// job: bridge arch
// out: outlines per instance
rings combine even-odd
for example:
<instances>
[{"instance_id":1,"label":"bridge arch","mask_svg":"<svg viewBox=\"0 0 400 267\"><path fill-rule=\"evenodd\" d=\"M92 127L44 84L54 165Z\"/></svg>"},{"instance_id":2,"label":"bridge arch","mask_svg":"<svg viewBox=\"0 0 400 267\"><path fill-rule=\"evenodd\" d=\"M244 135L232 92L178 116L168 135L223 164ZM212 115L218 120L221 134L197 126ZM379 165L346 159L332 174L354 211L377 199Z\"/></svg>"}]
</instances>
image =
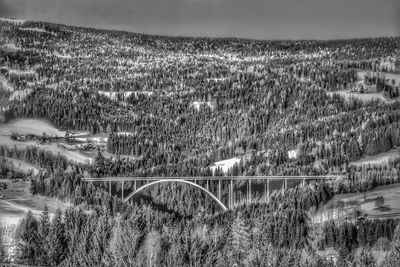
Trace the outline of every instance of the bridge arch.
<instances>
[{"instance_id":1,"label":"bridge arch","mask_svg":"<svg viewBox=\"0 0 400 267\"><path fill-rule=\"evenodd\" d=\"M175 182L181 183L188 184L197 188L198 188L204 192L208 195L215 201L218 203L221 208L225 211L229 210L228 209L217 197L208 190L201 186L195 183L186 180L178 179L170 179L166 180L160 180L146 184L139 188L135 191L131 193L125 198L124 197L124 202L126 202L131 198L137 194L145 189L154 185L162 183Z\"/></svg>"}]
</instances>

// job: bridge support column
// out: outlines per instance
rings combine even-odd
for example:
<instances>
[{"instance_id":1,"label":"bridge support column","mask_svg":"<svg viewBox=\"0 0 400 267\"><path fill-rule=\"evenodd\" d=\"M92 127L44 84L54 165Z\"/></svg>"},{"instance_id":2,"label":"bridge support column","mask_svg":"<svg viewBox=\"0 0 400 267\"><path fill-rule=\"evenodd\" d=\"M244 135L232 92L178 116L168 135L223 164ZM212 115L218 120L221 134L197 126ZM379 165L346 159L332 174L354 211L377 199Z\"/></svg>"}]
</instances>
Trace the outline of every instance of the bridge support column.
<instances>
[{"instance_id":1,"label":"bridge support column","mask_svg":"<svg viewBox=\"0 0 400 267\"><path fill-rule=\"evenodd\" d=\"M267 179L266 183L264 185L264 199L266 203L269 201L269 193L270 195L269 190L269 179Z\"/></svg>"},{"instance_id":2,"label":"bridge support column","mask_svg":"<svg viewBox=\"0 0 400 267\"><path fill-rule=\"evenodd\" d=\"M134 180L134 191L138 190L137 189L137 182L138 181Z\"/></svg>"},{"instance_id":3,"label":"bridge support column","mask_svg":"<svg viewBox=\"0 0 400 267\"><path fill-rule=\"evenodd\" d=\"M206 183L206 190L209 191L209 180L207 180Z\"/></svg>"},{"instance_id":4,"label":"bridge support column","mask_svg":"<svg viewBox=\"0 0 400 267\"><path fill-rule=\"evenodd\" d=\"M218 180L218 197L220 201L221 199L221 180Z\"/></svg>"},{"instance_id":5,"label":"bridge support column","mask_svg":"<svg viewBox=\"0 0 400 267\"><path fill-rule=\"evenodd\" d=\"M251 185L251 181L249 178L248 183L248 202L250 205L252 198Z\"/></svg>"},{"instance_id":6,"label":"bridge support column","mask_svg":"<svg viewBox=\"0 0 400 267\"><path fill-rule=\"evenodd\" d=\"M121 192L121 196L123 202L124 199L124 181L122 181Z\"/></svg>"},{"instance_id":7,"label":"bridge support column","mask_svg":"<svg viewBox=\"0 0 400 267\"><path fill-rule=\"evenodd\" d=\"M230 191L229 189L230 193L230 209L232 209L234 205L233 196L233 180L230 180Z\"/></svg>"},{"instance_id":8,"label":"bridge support column","mask_svg":"<svg viewBox=\"0 0 400 267\"><path fill-rule=\"evenodd\" d=\"M286 177L285 182L285 191L288 190L288 180Z\"/></svg>"},{"instance_id":9,"label":"bridge support column","mask_svg":"<svg viewBox=\"0 0 400 267\"><path fill-rule=\"evenodd\" d=\"M302 181L302 187L305 187L306 183L306 180L304 178Z\"/></svg>"},{"instance_id":10,"label":"bridge support column","mask_svg":"<svg viewBox=\"0 0 400 267\"><path fill-rule=\"evenodd\" d=\"M109 194L111 197L111 181L109 181Z\"/></svg>"}]
</instances>

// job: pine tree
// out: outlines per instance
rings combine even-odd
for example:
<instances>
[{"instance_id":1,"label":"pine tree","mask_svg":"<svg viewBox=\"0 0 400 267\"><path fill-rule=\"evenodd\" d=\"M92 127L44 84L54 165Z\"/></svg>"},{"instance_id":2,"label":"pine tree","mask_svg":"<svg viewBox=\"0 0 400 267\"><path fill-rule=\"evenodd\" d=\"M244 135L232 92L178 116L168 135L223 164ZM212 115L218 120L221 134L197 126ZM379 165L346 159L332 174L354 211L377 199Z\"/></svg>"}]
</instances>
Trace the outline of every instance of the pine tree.
<instances>
[{"instance_id":1,"label":"pine tree","mask_svg":"<svg viewBox=\"0 0 400 267\"><path fill-rule=\"evenodd\" d=\"M4 242L4 230L1 226L0 228L0 262L6 262L7 258L6 250Z\"/></svg>"},{"instance_id":2,"label":"pine tree","mask_svg":"<svg viewBox=\"0 0 400 267\"><path fill-rule=\"evenodd\" d=\"M36 219L33 215L31 211L29 211L18 227L16 235L17 242L16 255L16 262L23 264L34 265L38 262L36 260L37 258L40 245L38 234L38 223Z\"/></svg>"},{"instance_id":3,"label":"pine tree","mask_svg":"<svg viewBox=\"0 0 400 267\"><path fill-rule=\"evenodd\" d=\"M376 264L373 256L370 249L365 247L361 247L357 249L356 252L354 256L353 263L355 267L372 267L376 266Z\"/></svg>"},{"instance_id":4,"label":"pine tree","mask_svg":"<svg viewBox=\"0 0 400 267\"><path fill-rule=\"evenodd\" d=\"M233 260L234 263L243 264L251 247L251 237L249 227L246 225L241 217L240 212L236 217L232 225L231 234L228 241L230 250L229 253L231 254L229 258Z\"/></svg>"},{"instance_id":5,"label":"pine tree","mask_svg":"<svg viewBox=\"0 0 400 267\"><path fill-rule=\"evenodd\" d=\"M62 262L65 257L67 249L67 245L65 233L65 227L64 223L62 219L62 212L58 209L55 214L50 226L49 233L47 240L48 248L48 255L49 261L51 265L57 265Z\"/></svg>"},{"instance_id":6,"label":"pine tree","mask_svg":"<svg viewBox=\"0 0 400 267\"><path fill-rule=\"evenodd\" d=\"M44 211L43 211L39 221L38 230L38 235L40 242L40 249L41 247L40 253L38 256L38 263L41 265L48 265L49 263L47 252L49 248L49 245L47 241L50 229L50 219L47 206L45 206Z\"/></svg>"}]
</instances>

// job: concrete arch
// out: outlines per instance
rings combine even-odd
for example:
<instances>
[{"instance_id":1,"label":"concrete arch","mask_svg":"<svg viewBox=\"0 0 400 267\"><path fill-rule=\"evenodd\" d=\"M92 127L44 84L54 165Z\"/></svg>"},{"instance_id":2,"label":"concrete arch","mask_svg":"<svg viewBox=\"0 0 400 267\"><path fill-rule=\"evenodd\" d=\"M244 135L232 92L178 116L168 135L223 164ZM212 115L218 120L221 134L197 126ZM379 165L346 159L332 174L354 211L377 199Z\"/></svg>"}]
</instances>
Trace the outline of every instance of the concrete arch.
<instances>
[{"instance_id":1,"label":"concrete arch","mask_svg":"<svg viewBox=\"0 0 400 267\"><path fill-rule=\"evenodd\" d=\"M197 184L186 180L176 179L169 179L167 180L160 180L146 184L141 187L127 196L128 197L124 198L124 202L126 202L135 195L140 192L147 188L157 184L171 182L175 182L188 184L200 189L201 190L207 194L214 200L215 200L224 211L227 211L228 209L216 196L209 191Z\"/></svg>"}]
</instances>

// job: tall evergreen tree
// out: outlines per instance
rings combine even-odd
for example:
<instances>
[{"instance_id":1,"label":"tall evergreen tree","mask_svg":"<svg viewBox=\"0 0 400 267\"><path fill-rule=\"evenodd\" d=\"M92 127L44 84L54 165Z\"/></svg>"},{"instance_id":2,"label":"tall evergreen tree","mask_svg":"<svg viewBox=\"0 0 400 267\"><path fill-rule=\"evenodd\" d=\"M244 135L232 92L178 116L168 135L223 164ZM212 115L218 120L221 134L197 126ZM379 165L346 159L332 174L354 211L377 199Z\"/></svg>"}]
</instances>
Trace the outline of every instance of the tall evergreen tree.
<instances>
[{"instance_id":1,"label":"tall evergreen tree","mask_svg":"<svg viewBox=\"0 0 400 267\"><path fill-rule=\"evenodd\" d=\"M58 209L55 214L50 226L49 233L47 240L48 246L48 255L49 261L51 265L57 265L62 262L66 255L67 247L67 242L66 238L65 227L62 216L62 212Z\"/></svg>"},{"instance_id":2,"label":"tall evergreen tree","mask_svg":"<svg viewBox=\"0 0 400 267\"><path fill-rule=\"evenodd\" d=\"M31 211L29 211L26 216L22 221L17 230L16 237L17 242L16 253L16 262L23 264L32 265L37 264L37 258L40 250L40 246L38 230L38 223L36 219Z\"/></svg>"},{"instance_id":3,"label":"tall evergreen tree","mask_svg":"<svg viewBox=\"0 0 400 267\"><path fill-rule=\"evenodd\" d=\"M41 265L47 265L49 264L48 253L50 246L48 242L48 237L50 230L50 226L51 224L47 206L45 206L44 210L41 215L40 218L38 228L38 235L40 242L40 249L41 247L40 253L38 256L38 263Z\"/></svg>"},{"instance_id":4,"label":"tall evergreen tree","mask_svg":"<svg viewBox=\"0 0 400 267\"><path fill-rule=\"evenodd\" d=\"M246 259L250 249L251 249L251 236L249 227L245 223L241 216L240 212L236 217L232 224L230 236L228 242L229 242L230 256L229 258L235 263L239 264L243 264L245 259Z\"/></svg>"}]
</instances>

